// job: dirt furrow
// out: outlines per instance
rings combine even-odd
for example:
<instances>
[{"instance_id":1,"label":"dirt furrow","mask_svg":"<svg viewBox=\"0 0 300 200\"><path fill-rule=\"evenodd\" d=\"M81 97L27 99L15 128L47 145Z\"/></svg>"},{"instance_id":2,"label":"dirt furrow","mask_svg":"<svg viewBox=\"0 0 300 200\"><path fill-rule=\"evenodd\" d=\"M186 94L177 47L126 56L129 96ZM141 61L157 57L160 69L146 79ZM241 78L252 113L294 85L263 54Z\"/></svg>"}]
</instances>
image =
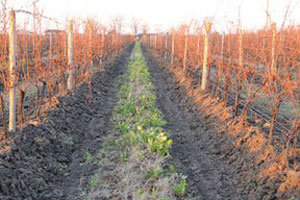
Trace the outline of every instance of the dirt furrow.
<instances>
[{"instance_id":1,"label":"dirt furrow","mask_svg":"<svg viewBox=\"0 0 300 200\"><path fill-rule=\"evenodd\" d=\"M246 199L236 190L235 186L238 182L239 177L235 176L231 168L221 155L221 151L217 144L217 140L212 139L216 137L215 128L218 124L210 121L204 114L190 111L197 109L194 105L186 106L189 102L184 98L179 96L184 93L181 88L177 87L174 80L170 81L172 78L168 72L159 66L158 62L145 52L156 90L157 99L157 103L159 107L163 112L168 124L165 128L169 131L174 142L171 152L173 163L180 171L188 176L189 187L188 188L188 199L206 200L227 199ZM172 86L170 82L174 83Z\"/></svg>"}]
</instances>

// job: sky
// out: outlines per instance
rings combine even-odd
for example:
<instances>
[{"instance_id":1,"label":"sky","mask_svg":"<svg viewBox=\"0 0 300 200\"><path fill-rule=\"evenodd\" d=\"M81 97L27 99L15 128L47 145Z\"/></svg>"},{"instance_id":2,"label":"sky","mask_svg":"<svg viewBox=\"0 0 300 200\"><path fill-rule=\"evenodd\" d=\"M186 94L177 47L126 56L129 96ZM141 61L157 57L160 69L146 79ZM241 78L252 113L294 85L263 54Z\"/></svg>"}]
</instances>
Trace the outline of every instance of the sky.
<instances>
[{"instance_id":1,"label":"sky","mask_svg":"<svg viewBox=\"0 0 300 200\"><path fill-rule=\"evenodd\" d=\"M128 25L133 17L137 18L145 24L148 24L151 32L168 30L171 26L177 26L183 23L189 23L192 19L201 21L208 17L214 17L213 26L215 29L220 31L225 29L237 27L240 9L241 22L243 29L255 29L263 27L266 21L266 10L267 0L146 0L148 1L140 0L39 0L37 4L39 9L43 10L44 15L49 16L64 21L69 18L88 17L94 17L104 23L109 23L110 17L123 16ZM281 27L289 2L291 6L287 20L287 24L291 23L300 24L300 0L270 0L270 15L272 20ZM18 9L32 10L32 0L8 0L9 6ZM129 31L129 25L124 29Z\"/></svg>"}]
</instances>

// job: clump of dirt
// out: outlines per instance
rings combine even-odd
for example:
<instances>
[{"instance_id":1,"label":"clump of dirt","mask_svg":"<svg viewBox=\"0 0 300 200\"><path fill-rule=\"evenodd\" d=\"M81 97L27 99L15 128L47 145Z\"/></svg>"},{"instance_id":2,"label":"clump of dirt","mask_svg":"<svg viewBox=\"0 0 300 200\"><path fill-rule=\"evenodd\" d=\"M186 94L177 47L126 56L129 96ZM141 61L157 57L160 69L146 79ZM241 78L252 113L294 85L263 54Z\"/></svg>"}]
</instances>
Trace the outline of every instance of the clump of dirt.
<instances>
[{"instance_id":1,"label":"clump of dirt","mask_svg":"<svg viewBox=\"0 0 300 200\"><path fill-rule=\"evenodd\" d=\"M275 150L272 154L263 151L267 149L265 146L266 138L256 127L250 126L242 126L238 123L234 124L230 115L230 108L225 108L217 99L212 99L209 95L203 96L198 95L200 92L190 79L184 79L174 66L170 66L156 58L149 50L144 47L144 53L147 60L156 90L157 102L158 106L163 112L168 124L165 128L170 133L174 143L171 152L173 159L174 165L184 173L188 175L189 186L188 197L192 199L286 199L294 197L300 197L299 178L291 175L297 173L281 168L281 155L277 155ZM269 174L260 175L264 170L268 169L273 165L279 167L276 171L276 174ZM291 180L289 183L285 181Z\"/></svg>"},{"instance_id":2,"label":"clump of dirt","mask_svg":"<svg viewBox=\"0 0 300 200\"><path fill-rule=\"evenodd\" d=\"M111 116L116 100L116 91L114 86L116 78L121 74L125 72L125 67L131 51L134 45L129 45L114 61L106 66L105 70L94 75L92 82L93 88L92 92L93 98L92 102L88 104L89 90L88 84L84 84L77 89L73 96L61 97L57 108L49 112L47 118L42 119L40 124L26 126L22 133L18 133L14 136L10 138L10 151L0 154L0 199L40 199L82 199L83 189L90 176L96 171L95 166L85 165L87 153L92 154L96 153L101 146L102 139L109 129L108 122Z\"/></svg>"}]
</instances>

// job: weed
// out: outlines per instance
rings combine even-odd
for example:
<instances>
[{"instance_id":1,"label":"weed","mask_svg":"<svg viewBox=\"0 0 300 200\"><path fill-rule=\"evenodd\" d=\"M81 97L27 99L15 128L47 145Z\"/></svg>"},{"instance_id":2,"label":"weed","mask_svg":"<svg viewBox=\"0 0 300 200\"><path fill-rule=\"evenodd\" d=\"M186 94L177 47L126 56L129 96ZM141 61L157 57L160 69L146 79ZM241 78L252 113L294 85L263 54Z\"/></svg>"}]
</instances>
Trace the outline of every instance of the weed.
<instances>
[{"instance_id":1,"label":"weed","mask_svg":"<svg viewBox=\"0 0 300 200\"><path fill-rule=\"evenodd\" d=\"M88 190L92 191L96 188L98 187L99 183L98 177L97 176L93 176L93 178L92 176L88 185Z\"/></svg>"},{"instance_id":2,"label":"weed","mask_svg":"<svg viewBox=\"0 0 300 200\"><path fill-rule=\"evenodd\" d=\"M124 163L128 161L128 156L126 152L122 152L120 155L119 160L121 163Z\"/></svg>"},{"instance_id":3,"label":"weed","mask_svg":"<svg viewBox=\"0 0 300 200\"><path fill-rule=\"evenodd\" d=\"M92 198L88 196L86 196L85 195L84 200L92 200Z\"/></svg>"},{"instance_id":4,"label":"weed","mask_svg":"<svg viewBox=\"0 0 300 200\"><path fill-rule=\"evenodd\" d=\"M137 188L139 189L136 189L136 194L137 196L141 196L143 194L143 190L141 188Z\"/></svg>"},{"instance_id":5,"label":"weed","mask_svg":"<svg viewBox=\"0 0 300 200\"><path fill-rule=\"evenodd\" d=\"M299 200L299 198L293 197L292 197L287 200Z\"/></svg>"},{"instance_id":6,"label":"weed","mask_svg":"<svg viewBox=\"0 0 300 200\"><path fill-rule=\"evenodd\" d=\"M83 165L90 165L94 163L95 159L95 158L91 153L87 151L85 154L85 163L84 161Z\"/></svg>"},{"instance_id":7,"label":"weed","mask_svg":"<svg viewBox=\"0 0 300 200\"><path fill-rule=\"evenodd\" d=\"M136 109L133 101L129 101L129 102L123 105L118 106L117 109L117 113L126 117L128 117L134 115L136 111Z\"/></svg>"},{"instance_id":8,"label":"weed","mask_svg":"<svg viewBox=\"0 0 300 200\"><path fill-rule=\"evenodd\" d=\"M128 132L131 128L131 125L127 122L119 122L118 125L118 127L121 133L124 134Z\"/></svg>"},{"instance_id":9,"label":"weed","mask_svg":"<svg viewBox=\"0 0 300 200\"><path fill-rule=\"evenodd\" d=\"M146 177L148 179L154 178L156 179L162 177L163 173L162 169L158 166L155 167L155 168L147 172Z\"/></svg>"},{"instance_id":10,"label":"weed","mask_svg":"<svg viewBox=\"0 0 300 200\"><path fill-rule=\"evenodd\" d=\"M180 183L175 184L174 188L173 189L175 195L181 197L185 195L187 186L187 183L186 178L188 177L183 176L179 182Z\"/></svg>"},{"instance_id":11,"label":"weed","mask_svg":"<svg viewBox=\"0 0 300 200\"><path fill-rule=\"evenodd\" d=\"M145 158L145 154L147 153L143 150L138 150L137 154L137 158L141 160L141 159Z\"/></svg>"},{"instance_id":12,"label":"weed","mask_svg":"<svg viewBox=\"0 0 300 200\"><path fill-rule=\"evenodd\" d=\"M172 173L176 174L177 172L177 171L174 165L171 165L169 168L170 173Z\"/></svg>"},{"instance_id":13,"label":"weed","mask_svg":"<svg viewBox=\"0 0 300 200\"><path fill-rule=\"evenodd\" d=\"M71 136L67 136L65 142L66 144L70 144L68 145L74 144L73 139Z\"/></svg>"}]
</instances>

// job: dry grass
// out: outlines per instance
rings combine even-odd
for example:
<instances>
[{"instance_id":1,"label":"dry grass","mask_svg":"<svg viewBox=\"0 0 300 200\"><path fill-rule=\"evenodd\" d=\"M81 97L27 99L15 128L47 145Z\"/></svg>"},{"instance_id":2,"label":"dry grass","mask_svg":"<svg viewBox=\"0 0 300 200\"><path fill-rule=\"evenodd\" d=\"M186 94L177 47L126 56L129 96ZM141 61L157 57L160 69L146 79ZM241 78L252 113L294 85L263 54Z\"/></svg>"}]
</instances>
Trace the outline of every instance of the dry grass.
<instances>
[{"instance_id":1,"label":"dry grass","mask_svg":"<svg viewBox=\"0 0 300 200\"><path fill-rule=\"evenodd\" d=\"M291 189L298 188L300 187L300 172L297 172L293 170L289 170L288 172L287 170L287 177L284 183L280 185L280 186L278 190L280 192L285 192Z\"/></svg>"}]
</instances>

